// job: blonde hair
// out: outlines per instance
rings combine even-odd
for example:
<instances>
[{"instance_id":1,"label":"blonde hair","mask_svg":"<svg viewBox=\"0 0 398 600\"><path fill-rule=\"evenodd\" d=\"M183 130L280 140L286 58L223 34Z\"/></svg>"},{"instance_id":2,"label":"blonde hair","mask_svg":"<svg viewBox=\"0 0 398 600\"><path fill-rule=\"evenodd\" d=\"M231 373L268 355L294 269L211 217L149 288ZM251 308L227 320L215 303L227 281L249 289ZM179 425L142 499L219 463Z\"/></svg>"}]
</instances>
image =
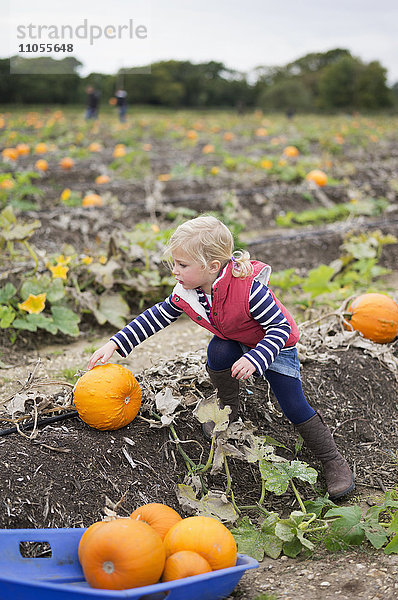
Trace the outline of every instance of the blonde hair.
<instances>
[{"instance_id":1,"label":"blonde hair","mask_svg":"<svg viewBox=\"0 0 398 600\"><path fill-rule=\"evenodd\" d=\"M218 219L209 215L204 215L185 222L177 227L175 231L171 236L165 249L164 258L171 269L173 265L171 254L178 249L182 249L191 259L205 267L210 263L215 260L219 261L223 268L231 259L233 263L232 275L236 277L245 278L252 273L252 266L249 252L240 250L234 251L234 242L232 234L228 227Z\"/></svg>"}]
</instances>

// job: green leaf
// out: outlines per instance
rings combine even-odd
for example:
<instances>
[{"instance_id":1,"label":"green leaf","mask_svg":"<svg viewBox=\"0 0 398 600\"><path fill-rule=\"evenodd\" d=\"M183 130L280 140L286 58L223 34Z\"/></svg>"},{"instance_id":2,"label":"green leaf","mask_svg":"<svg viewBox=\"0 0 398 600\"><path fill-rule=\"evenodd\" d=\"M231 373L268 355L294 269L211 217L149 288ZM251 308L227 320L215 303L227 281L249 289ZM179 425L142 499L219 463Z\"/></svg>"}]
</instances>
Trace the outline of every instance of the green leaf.
<instances>
[{"instance_id":1,"label":"green leaf","mask_svg":"<svg viewBox=\"0 0 398 600\"><path fill-rule=\"evenodd\" d=\"M41 313L39 314L29 314L23 319L15 319L13 323L13 327L19 329L25 329L31 331L35 331L39 328L43 329L53 334L57 333L58 329L54 322L52 318L48 317Z\"/></svg>"},{"instance_id":2,"label":"green leaf","mask_svg":"<svg viewBox=\"0 0 398 600\"><path fill-rule=\"evenodd\" d=\"M15 318L16 314L16 313L11 307L7 306L0 306L0 328L6 329L7 328L11 325Z\"/></svg>"},{"instance_id":3,"label":"green leaf","mask_svg":"<svg viewBox=\"0 0 398 600\"><path fill-rule=\"evenodd\" d=\"M109 294L105 293L101 295L99 302L99 306L95 313L98 320L98 312L104 319L103 323L108 322L119 329L123 328L126 322L126 319L130 313L130 308L120 294Z\"/></svg>"},{"instance_id":4,"label":"green leaf","mask_svg":"<svg viewBox=\"0 0 398 600\"><path fill-rule=\"evenodd\" d=\"M259 468L262 479L265 481L265 488L269 491L274 493L277 495L281 495L286 492L289 484L290 478L286 472L282 468L280 464L276 465L264 460L259 460Z\"/></svg>"},{"instance_id":5,"label":"green leaf","mask_svg":"<svg viewBox=\"0 0 398 600\"><path fill-rule=\"evenodd\" d=\"M289 520L282 520L276 524L275 529L275 533L281 540L289 542L295 538L295 533L291 524Z\"/></svg>"},{"instance_id":6,"label":"green leaf","mask_svg":"<svg viewBox=\"0 0 398 600\"><path fill-rule=\"evenodd\" d=\"M338 288L338 284L330 282L330 280L334 273L334 268L326 265L320 265L320 266L309 271L307 280L302 285L303 290L310 293L312 298L331 291Z\"/></svg>"},{"instance_id":7,"label":"green leaf","mask_svg":"<svg viewBox=\"0 0 398 600\"><path fill-rule=\"evenodd\" d=\"M307 482L311 484L315 484L317 479L318 474L316 470L303 461L295 460L296 461L291 461L290 465L285 463L282 466L286 471L291 478L296 478Z\"/></svg>"},{"instance_id":8,"label":"green leaf","mask_svg":"<svg viewBox=\"0 0 398 600\"><path fill-rule=\"evenodd\" d=\"M263 560L265 554L274 559L278 558L281 552L283 543L272 531L275 524L272 525L270 531L265 531L259 530L253 525L248 517L244 517L238 522L238 526L231 530L237 544L239 552L250 556L259 561Z\"/></svg>"},{"instance_id":9,"label":"green leaf","mask_svg":"<svg viewBox=\"0 0 398 600\"><path fill-rule=\"evenodd\" d=\"M290 541L288 541L283 544L283 553L287 556L294 558L300 553L302 549L302 545L300 541L297 537L295 537Z\"/></svg>"},{"instance_id":10,"label":"green leaf","mask_svg":"<svg viewBox=\"0 0 398 600\"><path fill-rule=\"evenodd\" d=\"M17 290L13 284L8 282L6 285L1 288L0 289L0 304L5 304L14 296L17 291Z\"/></svg>"},{"instance_id":11,"label":"green leaf","mask_svg":"<svg viewBox=\"0 0 398 600\"><path fill-rule=\"evenodd\" d=\"M32 315L28 315L24 318L17 318L13 321L12 326L14 327L12 328L25 330L33 332L37 331L37 325L33 323L29 322L28 318Z\"/></svg>"},{"instance_id":12,"label":"green leaf","mask_svg":"<svg viewBox=\"0 0 398 600\"><path fill-rule=\"evenodd\" d=\"M398 534L395 534L394 536L384 549L384 553L389 555L394 553L398 554Z\"/></svg>"},{"instance_id":13,"label":"green leaf","mask_svg":"<svg viewBox=\"0 0 398 600\"><path fill-rule=\"evenodd\" d=\"M54 278L51 282L47 288L42 291L46 291L46 297L49 302L52 303L58 302L60 300L65 296L65 289L63 281L59 278Z\"/></svg>"},{"instance_id":14,"label":"green leaf","mask_svg":"<svg viewBox=\"0 0 398 600\"><path fill-rule=\"evenodd\" d=\"M79 333L78 323L80 322L80 317L75 313L71 310L65 307L59 306L52 306L51 309L52 314L54 323L60 331L68 335L73 336L77 336Z\"/></svg>"},{"instance_id":15,"label":"green leaf","mask_svg":"<svg viewBox=\"0 0 398 600\"><path fill-rule=\"evenodd\" d=\"M376 523L368 523L366 522L362 524L366 537L373 547L379 549L385 545L388 540L388 536L385 529L380 525Z\"/></svg>"},{"instance_id":16,"label":"green leaf","mask_svg":"<svg viewBox=\"0 0 398 600\"><path fill-rule=\"evenodd\" d=\"M328 519L332 517L339 517L330 524L330 536L341 539L342 543L348 545L358 545L362 543L365 535L361 520L362 514L360 506L348 506L346 507L339 507L330 509L323 518Z\"/></svg>"},{"instance_id":17,"label":"green leaf","mask_svg":"<svg viewBox=\"0 0 398 600\"><path fill-rule=\"evenodd\" d=\"M324 508L329 508L336 507L336 504L332 502L329 498L325 496L326 497L319 497L314 500L304 501L304 505L308 513L314 513L318 519L319 518Z\"/></svg>"}]
</instances>

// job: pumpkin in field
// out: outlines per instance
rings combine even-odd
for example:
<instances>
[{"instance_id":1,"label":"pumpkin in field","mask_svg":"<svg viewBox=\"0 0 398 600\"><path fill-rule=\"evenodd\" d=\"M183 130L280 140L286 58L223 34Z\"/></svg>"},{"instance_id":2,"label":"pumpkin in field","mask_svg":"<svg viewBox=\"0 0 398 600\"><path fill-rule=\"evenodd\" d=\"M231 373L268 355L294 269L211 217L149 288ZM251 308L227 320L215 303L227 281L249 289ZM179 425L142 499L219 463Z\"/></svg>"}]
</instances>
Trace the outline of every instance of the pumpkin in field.
<instances>
[{"instance_id":1,"label":"pumpkin in field","mask_svg":"<svg viewBox=\"0 0 398 600\"><path fill-rule=\"evenodd\" d=\"M16 149L18 153L19 156L25 156L29 154L30 152L30 148L27 144L23 143L19 143L18 145L17 143Z\"/></svg>"},{"instance_id":2,"label":"pumpkin in field","mask_svg":"<svg viewBox=\"0 0 398 600\"><path fill-rule=\"evenodd\" d=\"M364 337L378 343L387 343L392 341L398 334L398 304L390 297L386 295L378 293L368 293L359 296L350 304L345 315L345 325L347 329L359 331Z\"/></svg>"},{"instance_id":3,"label":"pumpkin in field","mask_svg":"<svg viewBox=\"0 0 398 600\"><path fill-rule=\"evenodd\" d=\"M7 160L9 160L16 161L18 158L18 152L16 148L6 148L2 150L2 157Z\"/></svg>"},{"instance_id":4,"label":"pumpkin in field","mask_svg":"<svg viewBox=\"0 0 398 600\"><path fill-rule=\"evenodd\" d=\"M196 552L187 550L183 550L173 554L167 558L162 576L162 582L171 581L212 571L212 568L206 559Z\"/></svg>"},{"instance_id":5,"label":"pumpkin in field","mask_svg":"<svg viewBox=\"0 0 398 600\"><path fill-rule=\"evenodd\" d=\"M182 550L187 550L196 552L206 559L213 571L214 570L235 566L237 557L237 547L232 533L220 522L214 518L202 516L196 516L183 519L172 527L166 535L164 540L164 544L166 552L166 558Z\"/></svg>"},{"instance_id":6,"label":"pumpkin in field","mask_svg":"<svg viewBox=\"0 0 398 600\"><path fill-rule=\"evenodd\" d=\"M286 146L283 151L283 154L288 157L297 157L299 154L299 150L294 146Z\"/></svg>"},{"instance_id":7,"label":"pumpkin in field","mask_svg":"<svg viewBox=\"0 0 398 600\"><path fill-rule=\"evenodd\" d=\"M110 178L108 175L104 174L100 175L98 175L95 180L95 183L100 185L105 184L110 182Z\"/></svg>"},{"instance_id":8,"label":"pumpkin in field","mask_svg":"<svg viewBox=\"0 0 398 600\"><path fill-rule=\"evenodd\" d=\"M36 145L34 150L36 154L43 154L49 151L46 143L42 142Z\"/></svg>"},{"instance_id":9,"label":"pumpkin in field","mask_svg":"<svg viewBox=\"0 0 398 600\"><path fill-rule=\"evenodd\" d=\"M67 170L71 169L74 165L75 164L73 159L69 157L65 157L60 160L59 164L62 169Z\"/></svg>"},{"instance_id":10,"label":"pumpkin in field","mask_svg":"<svg viewBox=\"0 0 398 600\"><path fill-rule=\"evenodd\" d=\"M100 195L92 193L87 195L83 198L82 202L82 206L84 207L97 206L101 206L103 205L103 201Z\"/></svg>"},{"instance_id":11,"label":"pumpkin in field","mask_svg":"<svg viewBox=\"0 0 398 600\"><path fill-rule=\"evenodd\" d=\"M97 526L86 539L81 556L81 565L86 580L92 588L119 590L144 586L158 583L164 568L165 558L165 552L162 540L158 533L146 523L126 518L119 518L112 521L104 522Z\"/></svg>"},{"instance_id":12,"label":"pumpkin in field","mask_svg":"<svg viewBox=\"0 0 398 600\"><path fill-rule=\"evenodd\" d=\"M305 178L307 181L311 181L315 183L319 186L322 187L326 185L328 181L328 178L326 174L322 171L318 169L314 169L307 174Z\"/></svg>"},{"instance_id":13,"label":"pumpkin in field","mask_svg":"<svg viewBox=\"0 0 398 600\"><path fill-rule=\"evenodd\" d=\"M99 152L102 150L102 146L100 143L96 142L92 142L88 147L89 151L92 152Z\"/></svg>"},{"instance_id":14,"label":"pumpkin in field","mask_svg":"<svg viewBox=\"0 0 398 600\"><path fill-rule=\"evenodd\" d=\"M155 529L163 539L171 527L178 522L182 520L181 516L172 508L166 505L159 503L150 503L137 508L129 517L135 520L141 520L147 523Z\"/></svg>"},{"instance_id":15,"label":"pumpkin in field","mask_svg":"<svg viewBox=\"0 0 398 600\"><path fill-rule=\"evenodd\" d=\"M102 430L115 430L125 426L135 418L141 406L141 389L132 372L121 365L109 363L97 366L84 374L78 381L74 390L74 403L81 419L87 424L94 428Z\"/></svg>"},{"instance_id":16,"label":"pumpkin in field","mask_svg":"<svg viewBox=\"0 0 398 600\"><path fill-rule=\"evenodd\" d=\"M44 159L40 159L36 161L35 166L37 169L44 172L48 170L48 162Z\"/></svg>"},{"instance_id":17,"label":"pumpkin in field","mask_svg":"<svg viewBox=\"0 0 398 600\"><path fill-rule=\"evenodd\" d=\"M121 144L116 144L113 151L113 157L116 158L124 157L126 154L126 148L124 144L120 143Z\"/></svg>"}]
</instances>

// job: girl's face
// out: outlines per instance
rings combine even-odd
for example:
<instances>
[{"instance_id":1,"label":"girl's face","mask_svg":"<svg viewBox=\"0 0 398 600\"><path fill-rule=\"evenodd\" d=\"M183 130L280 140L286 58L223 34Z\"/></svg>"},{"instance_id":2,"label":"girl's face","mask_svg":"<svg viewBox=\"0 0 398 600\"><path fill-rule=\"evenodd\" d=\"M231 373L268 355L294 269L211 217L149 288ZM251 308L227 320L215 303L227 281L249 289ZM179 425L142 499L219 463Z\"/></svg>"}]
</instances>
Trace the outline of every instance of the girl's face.
<instances>
[{"instance_id":1,"label":"girl's face","mask_svg":"<svg viewBox=\"0 0 398 600\"><path fill-rule=\"evenodd\" d=\"M211 287L218 275L221 265L219 261L214 261L205 267L200 263L196 262L191 258L182 250L178 248L172 254L174 265L172 273L180 284L186 289L194 289L199 287L206 293L211 294Z\"/></svg>"}]
</instances>

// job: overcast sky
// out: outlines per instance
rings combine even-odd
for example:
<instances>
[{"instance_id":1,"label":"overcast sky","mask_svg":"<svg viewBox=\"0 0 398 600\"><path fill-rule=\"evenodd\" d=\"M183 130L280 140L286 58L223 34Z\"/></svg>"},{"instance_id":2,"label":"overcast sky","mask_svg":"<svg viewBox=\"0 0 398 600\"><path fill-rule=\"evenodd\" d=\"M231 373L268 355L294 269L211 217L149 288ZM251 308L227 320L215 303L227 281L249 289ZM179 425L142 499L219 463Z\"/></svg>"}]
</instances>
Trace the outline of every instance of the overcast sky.
<instances>
[{"instance_id":1,"label":"overcast sky","mask_svg":"<svg viewBox=\"0 0 398 600\"><path fill-rule=\"evenodd\" d=\"M17 54L19 44L43 42L74 43L73 55L83 62L82 75L94 72L114 73L121 67L134 66L160 60L174 59L198 62L213 60L222 62L228 67L247 72L260 65L283 65L311 52L323 52L336 47L345 48L365 62L377 60L387 69L389 84L398 82L398 0L283 0L173 0L69 0L63 3L49 0L0 0L4 7L0 29L0 57ZM44 28L39 40L37 25L70 26L74 39L47 37ZM90 41L83 27L85 19L87 27L96 26L96 36L102 28L101 38ZM81 37L77 38L75 31L79 24ZM68 54L58 53L57 58L63 58Z\"/></svg>"}]
</instances>

